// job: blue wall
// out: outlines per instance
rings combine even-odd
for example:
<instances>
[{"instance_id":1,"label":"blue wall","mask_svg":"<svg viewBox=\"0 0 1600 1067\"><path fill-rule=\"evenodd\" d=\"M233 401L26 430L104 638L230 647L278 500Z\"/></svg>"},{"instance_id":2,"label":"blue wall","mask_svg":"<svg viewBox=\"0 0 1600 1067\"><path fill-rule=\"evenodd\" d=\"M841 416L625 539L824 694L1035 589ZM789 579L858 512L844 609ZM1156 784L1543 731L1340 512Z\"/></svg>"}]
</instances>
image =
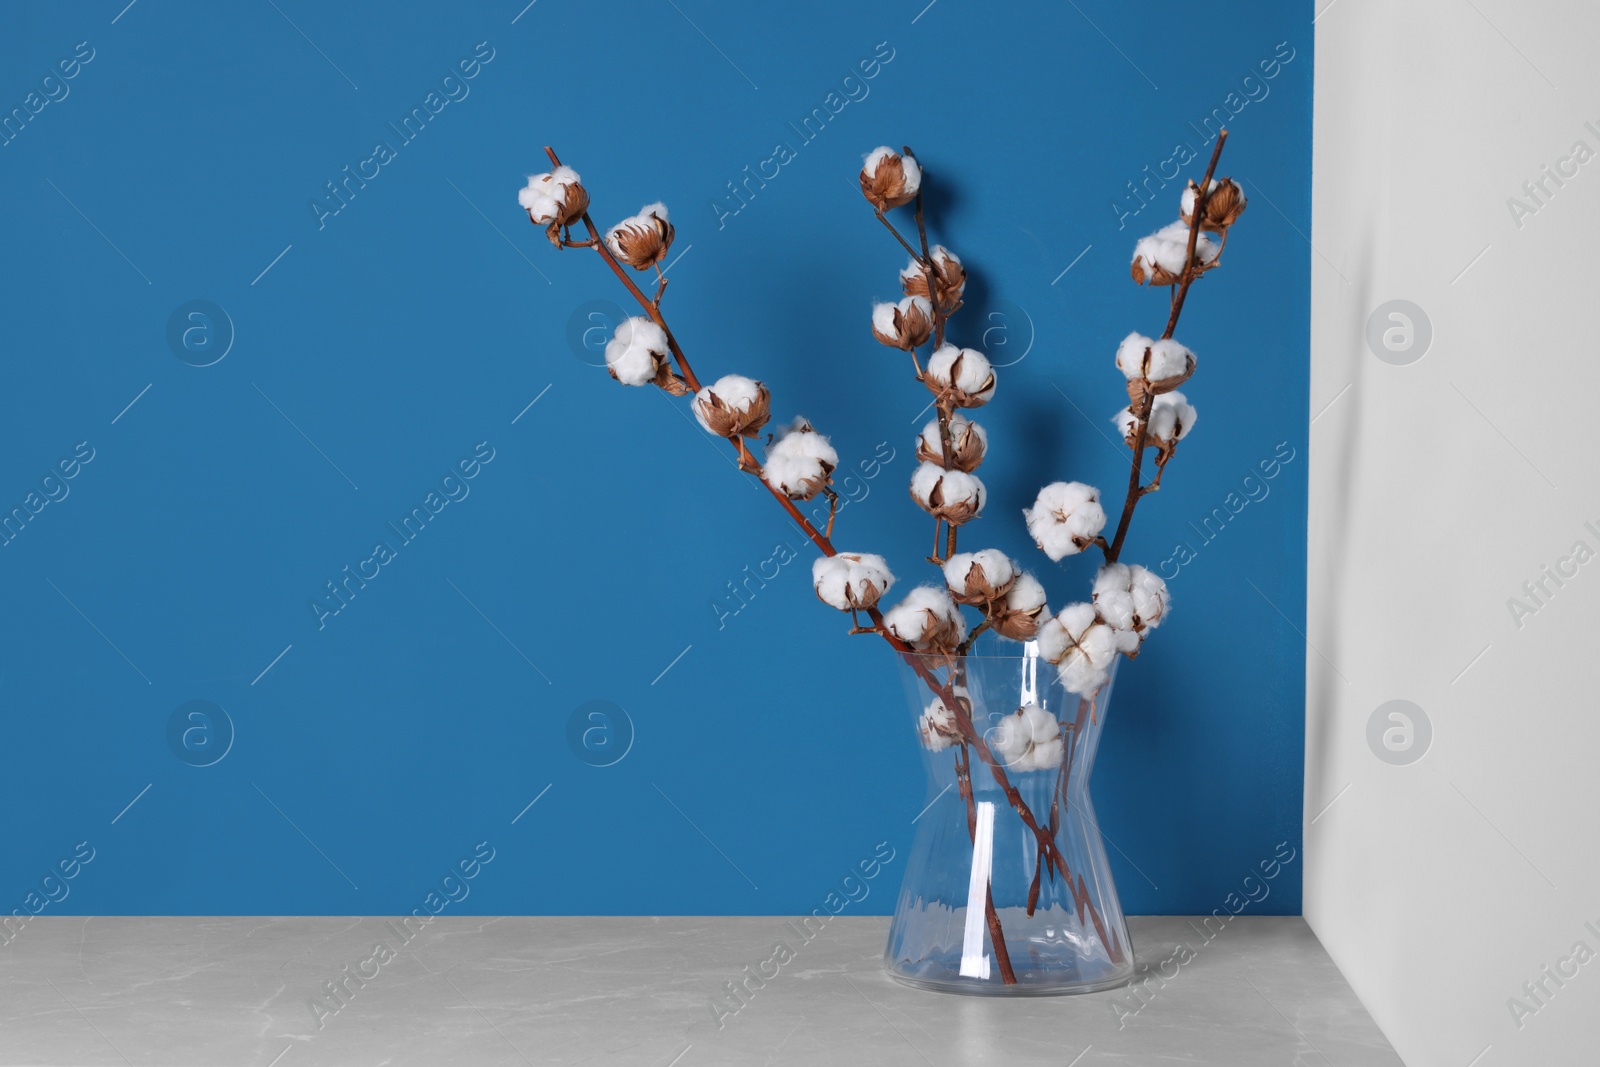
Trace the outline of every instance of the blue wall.
<instances>
[{"instance_id":1,"label":"blue wall","mask_svg":"<svg viewBox=\"0 0 1600 1067\"><path fill-rule=\"evenodd\" d=\"M2 16L0 108L42 106L0 146L4 379L0 392L0 504L54 496L0 551L0 592L9 611L0 677L6 755L0 911L20 907L80 841L92 852L44 913L399 913L418 907L462 858L493 853L446 913L779 913L809 911L882 839L904 850L925 797L894 664L878 641L845 639L841 617L813 602L804 554L741 606L726 589L797 537L774 506L661 394L615 386L583 344L586 316L623 296L596 256L552 250L513 199L548 142L585 175L603 221L664 198L679 229L667 310L703 377L738 370L769 382L781 414L809 414L850 463L893 452L839 519L842 545L887 553L904 581L921 578L928 523L904 491L923 394L866 331L870 300L892 296L903 257L871 218L853 178L862 153L881 142L913 144L934 176L933 224L975 275L953 335L1009 364L990 408L989 511L966 538L1024 555L1062 604L1087 590L1089 559L1054 567L1028 545L1017 511L1051 478L1092 480L1118 501L1127 463L1108 426L1123 391L1111 354L1126 331L1160 332L1166 299L1127 280L1132 240L1175 216L1176 183L1146 210L1125 189L1185 143L1204 154L1206 115L1234 106L1224 171L1249 179L1252 204L1219 271L1198 285L1178 336L1199 353L1199 426L1134 526L1128 557L1172 572L1176 613L1123 678L1096 776L1096 796L1129 912L1210 912L1283 840L1298 847L1301 805L1311 43L1308 4L1181 5L923 3L758 5L706 0L617 4L218 4L103 1ZM1196 529L1282 441L1294 456L1212 539ZM385 539L396 554L338 613L319 617L311 602ZM612 703L614 765L570 742L569 720L589 701ZM370 157L381 140L394 154L335 214L323 186ZM781 143L796 157L742 206L726 188ZM449 501L410 544L388 528L433 494ZM855 96L807 143L788 125L847 91ZM433 92L447 102L408 144L392 127ZM1298 861L1256 911L1299 911ZM878 54L875 77L843 85L847 72ZM471 80L442 82L477 51ZM857 907L888 910L892 885Z\"/></svg>"}]
</instances>

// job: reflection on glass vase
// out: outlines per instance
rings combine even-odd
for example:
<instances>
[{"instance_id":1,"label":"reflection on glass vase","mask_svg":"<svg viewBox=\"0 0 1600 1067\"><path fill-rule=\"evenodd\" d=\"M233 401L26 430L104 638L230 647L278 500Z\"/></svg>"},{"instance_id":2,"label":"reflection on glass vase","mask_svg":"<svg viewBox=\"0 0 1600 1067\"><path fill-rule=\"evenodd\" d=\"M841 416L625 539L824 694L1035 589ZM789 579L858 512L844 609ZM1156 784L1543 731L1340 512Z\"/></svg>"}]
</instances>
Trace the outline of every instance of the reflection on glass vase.
<instances>
[{"instance_id":1,"label":"reflection on glass vase","mask_svg":"<svg viewBox=\"0 0 1600 1067\"><path fill-rule=\"evenodd\" d=\"M1089 796L1090 774L1117 669L1090 701L1067 692L1032 642L992 646L995 652L1020 648L1020 654L955 656L903 655L902 671L928 776L929 806L920 814L886 949L886 967L901 982L928 989L983 995L1046 995L1090 992L1122 985L1133 976L1134 953Z\"/></svg>"}]
</instances>

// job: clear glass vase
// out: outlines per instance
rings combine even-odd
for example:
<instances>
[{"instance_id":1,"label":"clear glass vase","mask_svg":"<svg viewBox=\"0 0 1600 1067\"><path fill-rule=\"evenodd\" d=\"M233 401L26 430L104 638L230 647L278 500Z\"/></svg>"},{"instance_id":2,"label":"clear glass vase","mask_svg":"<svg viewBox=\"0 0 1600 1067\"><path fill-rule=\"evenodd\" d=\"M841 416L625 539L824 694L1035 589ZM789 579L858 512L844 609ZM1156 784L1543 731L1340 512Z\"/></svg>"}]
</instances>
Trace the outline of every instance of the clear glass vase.
<instances>
[{"instance_id":1,"label":"clear glass vase","mask_svg":"<svg viewBox=\"0 0 1600 1067\"><path fill-rule=\"evenodd\" d=\"M1034 643L995 643L982 649L1011 655L905 655L902 670L928 777L928 805L916 819L916 830L886 948L886 967L894 978L920 988L980 995L1054 995L1097 991L1124 984L1133 976L1133 950L1090 798L1089 779L1117 668L1090 701L1068 693Z\"/></svg>"}]
</instances>

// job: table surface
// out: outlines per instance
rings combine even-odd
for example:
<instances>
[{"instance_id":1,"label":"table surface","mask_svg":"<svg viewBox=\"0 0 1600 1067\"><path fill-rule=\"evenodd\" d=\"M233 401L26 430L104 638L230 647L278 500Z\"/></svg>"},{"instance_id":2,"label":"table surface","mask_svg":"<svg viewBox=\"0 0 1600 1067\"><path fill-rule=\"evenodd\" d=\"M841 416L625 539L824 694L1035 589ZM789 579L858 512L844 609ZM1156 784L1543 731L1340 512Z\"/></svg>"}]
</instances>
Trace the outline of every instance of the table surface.
<instances>
[{"instance_id":1,"label":"table surface","mask_svg":"<svg viewBox=\"0 0 1600 1067\"><path fill-rule=\"evenodd\" d=\"M815 934L785 917L568 917L442 918L407 929L391 918L294 918L40 917L0 950L0 1065L363 1065L591 1064L624 1067L816 1064L961 1067L984 1064L1102 1067L1109 1064L1396 1066L1401 1063L1304 921L1297 917L1237 917L1219 930L1182 917L1131 917L1139 971L1136 987L1077 997L1004 999L954 996L908 989L887 977L880 964L888 919L839 916ZM764 964L781 942L794 953L775 975Z\"/></svg>"}]
</instances>

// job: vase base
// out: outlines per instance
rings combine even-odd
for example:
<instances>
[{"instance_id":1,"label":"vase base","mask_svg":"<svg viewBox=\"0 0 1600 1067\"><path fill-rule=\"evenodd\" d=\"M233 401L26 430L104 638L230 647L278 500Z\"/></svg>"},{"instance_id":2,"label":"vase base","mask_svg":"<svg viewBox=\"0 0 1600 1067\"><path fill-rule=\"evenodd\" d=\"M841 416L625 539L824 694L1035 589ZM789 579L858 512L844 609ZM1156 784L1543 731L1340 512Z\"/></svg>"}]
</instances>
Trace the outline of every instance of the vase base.
<instances>
[{"instance_id":1,"label":"vase base","mask_svg":"<svg viewBox=\"0 0 1600 1067\"><path fill-rule=\"evenodd\" d=\"M1049 975L1035 974L1022 969L1017 970L1015 984L1005 984L995 972L987 979L963 976L941 961L923 961L920 965L907 961L885 961L885 968L891 978L902 984L923 990L969 996L1022 997L1066 996L1099 992L1120 987L1132 980L1135 971L1131 963L1100 974L1073 979L1057 973Z\"/></svg>"}]
</instances>

